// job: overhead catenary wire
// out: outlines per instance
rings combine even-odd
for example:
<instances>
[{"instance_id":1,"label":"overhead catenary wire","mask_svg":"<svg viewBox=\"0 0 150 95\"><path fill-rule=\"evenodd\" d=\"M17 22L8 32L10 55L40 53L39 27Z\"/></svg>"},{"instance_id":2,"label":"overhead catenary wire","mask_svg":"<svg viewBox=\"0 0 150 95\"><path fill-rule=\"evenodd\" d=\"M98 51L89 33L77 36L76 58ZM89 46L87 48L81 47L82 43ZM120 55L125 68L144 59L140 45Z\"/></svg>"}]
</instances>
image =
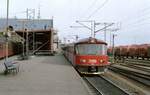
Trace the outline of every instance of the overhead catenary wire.
<instances>
[{"instance_id":1,"label":"overhead catenary wire","mask_svg":"<svg viewBox=\"0 0 150 95\"><path fill-rule=\"evenodd\" d=\"M144 21L149 19L150 18L149 14L150 14L149 10L150 12L150 7L145 7L147 8L144 8L139 11L135 12L133 16L134 16L134 18L131 18L131 16L129 16L121 20L123 23L127 24L127 26L131 26L129 25L140 23ZM136 15L137 16L138 14L138 18L135 18ZM147 14L147 12L148 12L148 13ZM145 18L145 16L146 16L146 17Z\"/></svg>"},{"instance_id":2,"label":"overhead catenary wire","mask_svg":"<svg viewBox=\"0 0 150 95\"><path fill-rule=\"evenodd\" d=\"M93 3L92 1L90 5L83 14L84 15L80 18L83 18L86 13L91 9L92 9L94 5L95 5L98 0L94 0Z\"/></svg>"},{"instance_id":3,"label":"overhead catenary wire","mask_svg":"<svg viewBox=\"0 0 150 95\"><path fill-rule=\"evenodd\" d=\"M137 18L139 19L134 19L134 18L131 20L126 22L126 21L121 21L124 22L126 23L125 24L131 25L132 24L141 23L142 22L150 19L150 15L145 16L147 15L144 16L146 17L141 16Z\"/></svg>"},{"instance_id":4,"label":"overhead catenary wire","mask_svg":"<svg viewBox=\"0 0 150 95\"><path fill-rule=\"evenodd\" d=\"M131 19L131 18L128 17L128 18L122 20L123 24L123 30L127 30L130 26L130 30L131 28L135 30L138 29L140 29L141 26L148 25L150 24L148 21L150 20L150 14L149 16L150 12L149 14L150 8L150 7L145 7L147 8L142 8L140 11L136 12L135 12L134 16L137 15L138 15L138 18L135 18L135 17Z\"/></svg>"},{"instance_id":5,"label":"overhead catenary wire","mask_svg":"<svg viewBox=\"0 0 150 95\"><path fill-rule=\"evenodd\" d=\"M138 13L140 17L142 17L146 15L150 14L149 10L150 12L150 5L149 7L143 8L133 13L135 14L133 16L136 16ZM123 19L122 20L122 21L126 21L131 20L129 21L135 20L131 18L131 16L128 16ZM147 12L148 12L148 13L147 14Z\"/></svg>"},{"instance_id":6,"label":"overhead catenary wire","mask_svg":"<svg viewBox=\"0 0 150 95\"><path fill-rule=\"evenodd\" d=\"M135 17L130 19L130 20L127 18L127 20L125 20L125 24L127 23L128 25L127 26L131 26L136 24L137 25L137 24L140 24L144 22L148 19L148 16L145 17L145 15L148 15L148 12L149 12L149 8L142 8L140 14L139 14L138 18L135 18ZM105 6L106 3L108 2L108 0L103 1L103 3L101 4L102 5L95 9L94 11L92 11L90 15L87 15L88 19L90 19L93 16L98 13L97 12ZM89 8L92 8L93 9L95 6L94 7L92 6L88 8L90 10ZM139 13L139 11L137 13L135 12L136 14L135 15L137 15ZM91 2L91 5L92 5L92 2ZM144 25L143 23L142 25ZM129 21L129 22L128 22ZM131 21L131 22L130 21ZM136 27L135 27L136 28ZM139 27L138 28L139 28ZM128 29L129 29L129 28Z\"/></svg>"},{"instance_id":7,"label":"overhead catenary wire","mask_svg":"<svg viewBox=\"0 0 150 95\"><path fill-rule=\"evenodd\" d=\"M150 22L149 24L150 18L149 14L148 16L140 18L141 19L134 19L134 21L130 22L128 22L124 23L123 28L124 26L124 29L128 27L129 27L135 28L133 27L138 28L140 28L137 26L142 26L148 24L149 26ZM132 28L130 28L130 29L131 29Z\"/></svg>"},{"instance_id":8,"label":"overhead catenary wire","mask_svg":"<svg viewBox=\"0 0 150 95\"><path fill-rule=\"evenodd\" d=\"M87 17L87 19L89 19L96 13L105 6L105 4L110 0L105 0L100 6Z\"/></svg>"},{"instance_id":9,"label":"overhead catenary wire","mask_svg":"<svg viewBox=\"0 0 150 95\"><path fill-rule=\"evenodd\" d=\"M145 21L149 21L150 19L150 15L149 17L138 19L135 21L131 23L127 23L123 24L126 25L123 27L128 27L140 25L145 23Z\"/></svg>"},{"instance_id":10,"label":"overhead catenary wire","mask_svg":"<svg viewBox=\"0 0 150 95\"><path fill-rule=\"evenodd\" d=\"M141 29L139 28L146 26L144 25L150 25L150 23L140 23L142 24L138 24L133 26L134 25L130 26L129 25L127 29L125 26L122 30L128 30L129 27L130 27L130 31L133 30ZM149 26L147 26L147 27L148 27Z\"/></svg>"}]
</instances>

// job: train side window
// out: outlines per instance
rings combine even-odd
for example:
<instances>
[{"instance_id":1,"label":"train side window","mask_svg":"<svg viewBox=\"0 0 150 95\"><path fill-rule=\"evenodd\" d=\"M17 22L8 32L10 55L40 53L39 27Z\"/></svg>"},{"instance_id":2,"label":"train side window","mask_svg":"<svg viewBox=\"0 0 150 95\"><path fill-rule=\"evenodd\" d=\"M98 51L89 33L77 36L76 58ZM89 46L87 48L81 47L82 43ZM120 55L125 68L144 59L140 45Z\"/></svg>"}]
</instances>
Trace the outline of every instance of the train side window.
<instances>
[{"instance_id":1,"label":"train side window","mask_svg":"<svg viewBox=\"0 0 150 95\"><path fill-rule=\"evenodd\" d=\"M77 46L75 46L75 54L78 54L79 52Z\"/></svg>"}]
</instances>

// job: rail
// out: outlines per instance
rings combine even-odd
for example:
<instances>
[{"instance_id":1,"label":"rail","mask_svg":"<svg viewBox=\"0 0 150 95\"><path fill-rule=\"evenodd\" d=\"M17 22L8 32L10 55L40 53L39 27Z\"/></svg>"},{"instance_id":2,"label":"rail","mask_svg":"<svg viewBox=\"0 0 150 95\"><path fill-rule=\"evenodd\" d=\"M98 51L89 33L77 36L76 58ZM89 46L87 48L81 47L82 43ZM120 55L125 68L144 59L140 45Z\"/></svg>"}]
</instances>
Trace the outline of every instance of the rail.
<instances>
[{"instance_id":1,"label":"rail","mask_svg":"<svg viewBox=\"0 0 150 95\"><path fill-rule=\"evenodd\" d=\"M130 63L138 65L150 67L150 61L146 60L139 60L131 59L127 59L126 58L125 63L131 64Z\"/></svg>"},{"instance_id":2,"label":"rail","mask_svg":"<svg viewBox=\"0 0 150 95\"><path fill-rule=\"evenodd\" d=\"M150 73L150 68L147 68L147 66L144 66L140 64L119 64L126 67L132 68L143 71Z\"/></svg>"},{"instance_id":3,"label":"rail","mask_svg":"<svg viewBox=\"0 0 150 95\"><path fill-rule=\"evenodd\" d=\"M118 73L129 78L138 82L141 83L146 86L150 86L150 75L148 74L146 74L139 72L134 71L121 68L112 66L108 68L110 69L109 70L113 71L114 72Z\"/></svg>"},{"instance_id":4,"label":"rail","mask_svg":"<svg viewBox=\"0 0 150 95\"><path fill-rule=\"evenodd\" d=\"M84 80L88 81L88 83L90 83L93 87L94 88L101 94L96 94L99 95L129 95L129 94L117 86L115 85L114 84L103 77L101 76L93 76L91 77L84 77Z\"/></svg>"}]
</instances>

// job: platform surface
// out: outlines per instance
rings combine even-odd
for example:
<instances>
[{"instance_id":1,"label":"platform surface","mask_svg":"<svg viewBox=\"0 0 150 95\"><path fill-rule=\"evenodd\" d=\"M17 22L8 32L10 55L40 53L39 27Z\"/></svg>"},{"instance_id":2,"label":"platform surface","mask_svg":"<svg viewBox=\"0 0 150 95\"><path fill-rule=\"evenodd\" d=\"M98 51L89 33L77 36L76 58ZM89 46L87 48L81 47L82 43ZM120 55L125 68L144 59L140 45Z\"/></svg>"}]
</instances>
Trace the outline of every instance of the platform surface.
<instances>
[{"instance_id":1,"label":"platform surface","mask_svg":"<svg viewBox=\"0 0 150 95\"><path fill-rule=\"evenodd\" d=\"M62 55L58 55L56 56L40 56L32 57L31 59L23 61L19 61L20 63L20 72L16 75L8 75L6 76L2 74L0 74L0 95L89 95L85 85L82 80L74 69ZM2 73L2 63L0 66L0 70ZM2 61L0 62L1 64L2 62Z\"/></svg>"}]
</instances>

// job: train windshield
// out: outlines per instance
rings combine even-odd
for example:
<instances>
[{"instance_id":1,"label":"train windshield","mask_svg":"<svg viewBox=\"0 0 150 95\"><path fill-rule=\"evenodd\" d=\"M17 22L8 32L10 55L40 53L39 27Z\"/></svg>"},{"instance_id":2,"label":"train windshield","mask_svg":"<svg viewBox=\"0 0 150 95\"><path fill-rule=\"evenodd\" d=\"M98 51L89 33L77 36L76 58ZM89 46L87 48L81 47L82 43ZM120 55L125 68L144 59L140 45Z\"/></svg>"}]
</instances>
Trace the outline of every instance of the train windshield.
<instances>
[{"instance_id":1,"label":"train windshield","mask_svg":"<svg viewBox=\"0 0 150 95\"><path fill-rule=\"evenodd\" d=\"M106 52L107 46L103 44L80 44L76 46L76 54L85 55L106 55Z\"/></svg>"}]
</instances>

